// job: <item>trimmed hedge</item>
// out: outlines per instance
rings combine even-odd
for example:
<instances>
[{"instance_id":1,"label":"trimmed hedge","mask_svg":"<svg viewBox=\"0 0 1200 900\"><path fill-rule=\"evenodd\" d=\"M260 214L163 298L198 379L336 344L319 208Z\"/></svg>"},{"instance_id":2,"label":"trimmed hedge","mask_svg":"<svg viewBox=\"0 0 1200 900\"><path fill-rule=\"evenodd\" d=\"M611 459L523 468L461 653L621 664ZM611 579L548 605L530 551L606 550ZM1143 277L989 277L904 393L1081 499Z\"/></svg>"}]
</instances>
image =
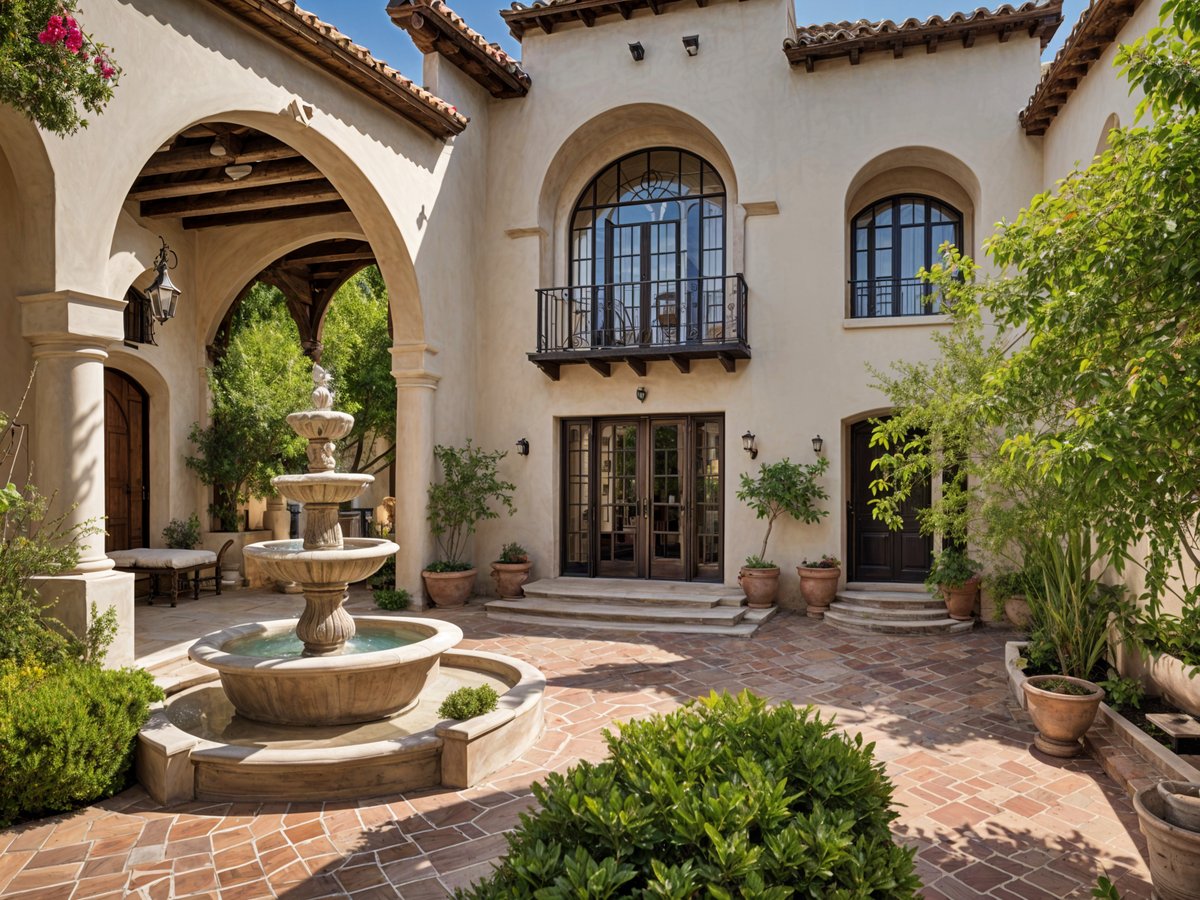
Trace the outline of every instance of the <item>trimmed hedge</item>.
<instances>
[{"instance_id":1,"label":"trimmed hedge","mask_svg":"<svg viewBox=\"0 0 1200 900\"><path fill-rule=\"evenodd\" d=\"M497 708L499 696L493 687L485 684L474 687L461 687L449 694L438 708L438 715L443 718L465 720L491 712Z\"/></svg>"},{"instance_id":2,"label":"trimmed hedge","mask_svg":"<svg viewBox=\"0 0 1200 900\"><path fill-rule=\"evenodd\" d=\"M71 662L49 669L35 663L20 665L8 660L0 663L0 828L20 820L71 809L109 796L127 787L136 735L149 716L149 704L164 696L147 671L130 669L105 670L94 664Z\"/></svg>"},{"instance_id":3,"label":"trimmed hedge","mask_svg":"<svg viewBox=\"0 0 1200 900\"><path fill-rule=\"evenodd\" d=\"M765 701L745 691L737 697L713 694L670 714L622 724L618 735L608 734L609 758L598 765L584 762L533 787L541 810L523 816L503 863L484 881L457 895L461 898L722 898L914 898L920 885L913 868L914 850L897 845L890 834L892 787L862 736L849 737L808 707L799 709L787 703L770 709Z\"/></svg>"}]
</instances>

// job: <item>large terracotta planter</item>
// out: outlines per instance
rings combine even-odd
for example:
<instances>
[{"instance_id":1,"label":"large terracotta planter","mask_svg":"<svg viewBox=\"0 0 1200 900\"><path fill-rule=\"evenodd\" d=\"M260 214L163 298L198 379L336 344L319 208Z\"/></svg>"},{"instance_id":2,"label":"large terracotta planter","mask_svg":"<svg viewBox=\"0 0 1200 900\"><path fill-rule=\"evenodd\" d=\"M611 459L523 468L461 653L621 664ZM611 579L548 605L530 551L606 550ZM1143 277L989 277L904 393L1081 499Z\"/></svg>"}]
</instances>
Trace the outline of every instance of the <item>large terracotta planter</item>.
<instances>
[{"instance_id":1,"label":"large terracotta planter","mask_svg":"<svg viewBox=\"0 0 1200 900\"><path fill-rule=\"evenodd\" d=\"M1195 672L1195 677L1191 677L1192 669L1177 658L1164 652L1151 658L1148 666L1149 676L1161 693L1173 704L1193 715L1200 716L1200 672Z\"/></svg>"},{"instance_id":2,"label":"large terracotta planter","mask_svg":"<svg viewBox=\"0 0 1200 900\"><path fill-rule=\"evenodd\" d=\"M806 604L807 617L822 618L836 595L841 573L841 567L797 567L797 572L800 577L800 590Z\"/></svg>"},{"instance_id":3,"label":"large terracotta planter","mask_svg":"<svg viewBox=\"0 0 1200 900\"><path fill-rule=\"evenodd\" d=\"M1022 595L1015 595L1006 599L1004 605L1004 614L1008 621L1015 627L1023 631L1028 631L1032 620L1032 615L1027 598Z\"/></svg>"},{"instance_id":4,"label":"large terracotta planter","mask_svg":"<svg viewBox=\"0 0 1200 900\"><path fill-rule=\"evenodd\" d=\"M749 608L762 609L773 607L777 597L780 572L779 567L767 568L753 568L743 567L740 571L738 581L745 594Z\"/></svg>"},{"instance_id":5,"label":"large terracotta planter","mask_svg":"<svg viewBox=\"0 0 1200 900\"><path fill-rule=\"evenodd\" d=\"M492 562L491 576L495 580L498 596L504 599L516 599L524 597L523 585L528 581L532 563L528 561L523 563L512 563Z\"/></svg>"},{"instance_id":6,"label":"large terracotta planter","mask_svg":"<svg viewBox=\"0 0 1200 900\"><path fill-rule=\"evenodd\" d=\"M1066 758L1078 755L1082 748L1080 741L1093 722L1105 693L1097 684L1081 679L1056 675L1039 675L1028 678L1022 686L1025 694L1027 710L1039 732L1035 737L1035 745L1047 755ZM1063 694L1043 689L1038 685L1048 680L1067 681L1089 690L1085 695Z\"/></svg>"},{"instance_id":7,"label":"large terracotta planter","mask_svg":"<svg viewBox=\"0 0 1200 900\"><path fill-rule=\"evenodd\" d=\"M1134 806L1139 819L1140 828L1147 840L1148 860L1155 896L1162 900L1200 900L1200 833L1172 825L1166 820L1164 802L1155 785L1140 790L1134 797Z\"/></svg>"},{"instance_id":8,"label":"large terracotta planter","mask_svg":"<svg viewBox=\"0 0 1200 900\"><path fill-rule=\"evenodd\" d=\"M454 572L437 572L423 571L422 574L429 597L437 608L458 608L464 605L473 592L478 569L472 568L466 571Z\"/></svg>"},{"instance_id":9,"label":"large terracotta planter","mask_svg":"<svg viewBox=\"0 0 1200 900\"><path fill-rule=\"evenodd\" d=\"M973 578L960 587L954 587L947 585L942 585L938 588L946 604L948 617L961 621L967 621L972 619L978 595L980 582L978 578Z\"/></svg>"}]
</instances>

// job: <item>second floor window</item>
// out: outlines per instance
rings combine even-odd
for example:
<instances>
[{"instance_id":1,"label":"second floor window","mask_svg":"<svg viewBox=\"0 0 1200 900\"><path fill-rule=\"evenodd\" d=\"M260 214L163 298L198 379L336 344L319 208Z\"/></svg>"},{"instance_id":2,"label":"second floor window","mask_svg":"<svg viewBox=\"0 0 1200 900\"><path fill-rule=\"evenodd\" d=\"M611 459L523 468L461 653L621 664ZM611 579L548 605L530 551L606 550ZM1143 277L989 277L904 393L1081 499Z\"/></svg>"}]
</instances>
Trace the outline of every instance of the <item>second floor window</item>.
<instances>
[{"instance_id":1,"label":"second floor window","mask_svg":"<svg viewBox=\"0 0 1200 900\"><path fill-rule=\"evenodd\" d=\"M945 203L923 196L905 195L879 200L853 217L851 228L852 247L850 313L853 318L928 315L941 313L940 298L933 287L917 277L917 273L940 260L938 249L946 241L962 247L962 213Z\"/></svg>"}]
</instances>

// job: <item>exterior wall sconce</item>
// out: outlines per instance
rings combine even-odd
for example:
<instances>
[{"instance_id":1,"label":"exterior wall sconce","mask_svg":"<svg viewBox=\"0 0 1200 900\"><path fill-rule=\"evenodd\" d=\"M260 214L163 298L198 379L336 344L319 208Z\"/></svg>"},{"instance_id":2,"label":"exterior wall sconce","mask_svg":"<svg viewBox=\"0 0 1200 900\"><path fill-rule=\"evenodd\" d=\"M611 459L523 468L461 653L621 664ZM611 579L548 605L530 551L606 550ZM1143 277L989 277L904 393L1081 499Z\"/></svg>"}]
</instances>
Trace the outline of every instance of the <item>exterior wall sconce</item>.
<instances>
[{"instance_id":1,"label":"exterior wall sconce","mask_svg":"<svg viewBox=\"0 0 1200 900\"><path fill-rule=\"evenodd\" d=\"M643 46L639 41L627 44L632 57L635 62L639 62L643 60L645 55L645 50Z\"/></svg>"},{"instance_id":2,"label":"exterior wall sconce","mask_svg":"<svg viewBox=\"0 0 1200 900\"><path fill-rule=\"evenodd\" d=\"M529 456L529 441L525 438L520 438L515 444L519 456Z\"/></svg>"},{"instance_id":3,"label":"exterior wall sconce","mask_svg":"<svg viewBox=\"0 0 1200 900\"><path fill-rule=\"evenodd\" d=\"M161 325L175 316L177 303L181 292L169 279L169 270L177 266L179 258L160 235L161 247L155 261L156 277L145 293L151 304L152 313Z\"/></svg>"},{"instance_id":4,"label":"exterior wall sconce","mask_svg":"<svg viewBox=\"0 0 1200 900\"><path fill-rule=\"evenodd\" d=\"M814 452L818 455L822 454L823 444L823 439L818 433L812 440L812 445Z\"/></svg>"},{"instance_id":5,"label":"exterior wall sconce","mask_svg":"<svg viewBox=\"0 0 1200 900\"><path fill-rule=\"evenodd\" d=\"M699 49L699 35L690 35L682 37L682 42L686 52L689 57L694 57L698 55Z\"/></svg>"},{"instance_id":6,"label":"exterior wall sconce","mask_svg":"<svg viewBox=\"0 0 1200 900\"><path fill-rule=\"evenodd\" d=\"M648 393L644 386L639 386L636 391L636 396L639 402L644 403L647 397Z\"/></svg>"},{"instance_id":7,"label":"exterior wall sconce","mask_svg":"<svg viewBox=\"0 0 1200 900\"><path fill-rule=\"evenodd\" d=\"M758 451L756 445L756 435L748 430L742 437L743 444L743 448L750 456L752 460L757 459Z\"/></svg>"}]
</instances>

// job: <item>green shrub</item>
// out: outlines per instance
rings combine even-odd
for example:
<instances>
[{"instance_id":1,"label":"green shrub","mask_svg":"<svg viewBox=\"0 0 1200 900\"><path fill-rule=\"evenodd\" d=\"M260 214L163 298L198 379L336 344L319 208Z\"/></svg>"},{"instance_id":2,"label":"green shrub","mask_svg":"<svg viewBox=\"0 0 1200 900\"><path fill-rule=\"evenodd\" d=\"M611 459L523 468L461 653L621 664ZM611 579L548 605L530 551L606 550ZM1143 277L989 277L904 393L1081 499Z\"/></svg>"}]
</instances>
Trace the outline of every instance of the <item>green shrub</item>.
<instances>
[{"instance_id":1,"label":"green shrub","mask_svg":"<svg viewBox=\"0 0 1200 900\"><path fill-rule=\"evenodd\" d=\"M378 589L391 589L395 587L395 557L391 556L386 559L384 563L377 572L368 579L368 583L371 588Z\"/></svg>"},{"instance_id":2,"label":"green shrub","mask_svg":"<svg viewBox=\"0 0 1200 900\"><path fill-rule=\"evenodd\" d=\"M453 692L443 701L438 710L438 715L443 718L465 720L491 712L496 708L499 698L497 693L490 685L481 685L476 687L462 687Z\"/></svg>"},{"instance_id":3,"label":"green shrub","mask_svg":"<svg viewBox=\"0 0 1200 900\"><path fill-rule=\"evenodd\" d=\"M411 598L408 590L376 589L373 593L374 600L378 608L393 611L408 609Z\"/></svg>"},{"instance_id":4,"label":"green shrub","mask_svg":"<svg viewBox=\"0 0 1200 900\"><path fill-rule=\"evenodd\" d=\"M828 500L828 493L816 480L828 469L828 458L822 457L815 463L807 465L792 463L786 458L771 464L761 463L759 474L754 477L747 473L742 473L737 498L743 502L761 519L766 519L767 526L760 552L747 558L746 568L772 568L775 564L767 562L767 547L775 522L784 514L805 524L815 524L829 512L818 507L819 501Z\"/></svg>"},{"instance_id":5,"label":"green shrub","mask_svg":"<svg viewBox=\"0 0 1200 900\"><path fill-rule=\"evenodd\" d=\"M162 533L163 540L168 548L191 550L197 546L201 539L201 524L197 514L193 513L187 520L172 519L164 529Z\"/></svg>"},{"instance_id":6,"label":"green shrub","mask_svg":"<svg viewBox=\"0 0 1200 900\"><path fill-rule=\"evenodd\" d=\"M913 868L913 850L896 845L890 833L892 787L873 755L874 745L844 734L809 708L798 709L788 703L769 709L765 701L745 692L738 696L712 694L673 713L623 724L618 735L608 734L609 759L599 764L581 763L563 774L553 773L533 788L541 807L510 834L508 855L493 874L459 897L508 898L628 897L649 898L733 897L912 898L920 886Z\"/></svg>"},{"instance_id":7,"label":"green shrub","mask_svg":"<svg viewBox=\"0 0 1200 900\"><path fill-rule=\"evenodd\" d=\"M529 562L528 551L521 545L515 542L511 542L503 545L498 561L503 564L521 564Z\"/></svg>"},{"instance_id":8,"label":"green shrub","mask_svg":"<svg viewBox=\"0 0 1200 900\"><path fill-rule=\"evenodd\" d=\"M149 716L148 704L163 697L149 673L138 669L105 670L96 665L71 661L50 669L35 662L23 663L7 660L0 663L0 828L18 820L66 810L110 796L126 787L137 733Z\"/></svg>"},{"instance_id":9,"label":"green shrub","mask_svg":"<svg viewBox=\"0 0 1200 900\"><path fill-rule=\"evenodd\" d=\"M968 557L963 551L953 548L948 548L936 554L925 584L935 595L940 587L961 588L978 576L981 569L980 565Z\"/></svg>"},{"instance_id":10,"label":"green shrub","mask_svg":"<svg viewBox=\"0 0 1200 900\"><path fill-rule=\"evenodd\" d=\"M473 563L462 561L457 562L444 560L438 560L426 565L424 571L435 573L444 573L463 572L468 571L474 568Z\"/></svg>"}]
</instances>

